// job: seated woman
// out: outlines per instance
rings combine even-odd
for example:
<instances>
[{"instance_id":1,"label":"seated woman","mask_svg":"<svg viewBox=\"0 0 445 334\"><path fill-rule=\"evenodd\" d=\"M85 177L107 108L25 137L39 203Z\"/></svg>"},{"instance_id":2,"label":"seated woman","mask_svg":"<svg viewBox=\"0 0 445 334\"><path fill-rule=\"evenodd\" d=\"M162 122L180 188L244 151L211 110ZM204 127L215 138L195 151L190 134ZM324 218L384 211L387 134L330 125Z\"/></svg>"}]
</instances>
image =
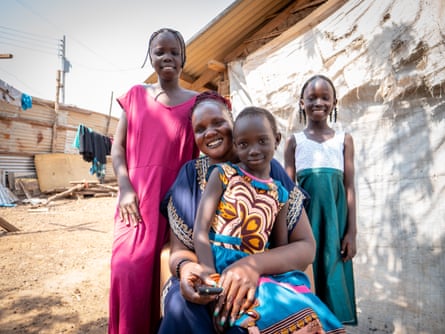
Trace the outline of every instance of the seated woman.
<instances>
[{"instance_id":1,"label":"seated woman","mask_svg":"<svg viewBox=\"0 0 445 334\"><path fill-rule=\"evenodd\" d=\"M219 283L224 289L224 296L202 296L197 291L196 286L202 284L212 285L216 283L204 275L193 248L193 226L197 209L206 181L206 175L210 165L227 161L238 162L233 147L232 139L233 123L230 112L230 105L225 99L212 93L203 93L197 97L192 116L192 124L197 145L205 156L189 162L183 167L166 200L171 231L170 240L171 250L169 264L173 276L166 285L164 292L164 316L158 333L247 333L246 329L239 327L224 327L228 319L236 317L251 306L255 299L255 293L260 276L283 273L294 270L304 270L314 259L315 243L303 205L305 196L287 176L280 164L274 159L271 164L271 177L279 180L288 189L290 202L288 216L289 244L260 254L256 254L239 260L226 269L222 274ZM311 329L311 333L323 332L320 323L316 317L302 316L299 326L305 330ZM342 333L342 328L328 328L325 332ZM305 285L309 285L307 280L301 279Z\"/></svg>"}]
</instances>

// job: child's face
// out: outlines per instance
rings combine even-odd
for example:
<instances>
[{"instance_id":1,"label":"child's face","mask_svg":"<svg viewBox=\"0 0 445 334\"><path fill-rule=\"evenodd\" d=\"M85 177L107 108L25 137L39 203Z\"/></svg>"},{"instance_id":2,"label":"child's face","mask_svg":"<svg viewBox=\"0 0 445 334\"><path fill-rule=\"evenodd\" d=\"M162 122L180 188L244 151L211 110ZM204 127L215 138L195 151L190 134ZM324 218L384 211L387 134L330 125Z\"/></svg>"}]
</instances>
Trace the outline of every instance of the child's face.
<instances>
[{"instance_id":1,"label":"child's face","mask_svg":"<svg viewBox=\"0 0 445 334\"><path fill-rule=\"evenodd\" d=\"M233 141L232 136L233 126L233 122L228 113L220 103L209 101L205 101L197 105L192 115L192 125L194 133L195 141L200 151L216 162L223 162L228 161L233 154Z\"/></svg>"},{"instance_id":2,"label":"child's face","mask_svg":"<svg viewBox=\"0 0 445 334\"><path fill-rule=\"evenodd\" d=\"M241 162L240 166L257 177L267 178L269 174L270 162L273 158L275 151L280 139L280 134L275 135L268 119L262 115L258 115L256 116L248 116L237 120L234 130L234 142L236 151Z\"/></svg>"},{"instance_id":3,"label":"child's face","mask_svg":"<svg viewBox=\"0 0 445 334\"><path fill-rule=\"evenodd\" d=\"M171 79L178 76L182 69L182 59L180 43L172 33L168 32L162 32L152 40L151 51L151 55L152 65L157 74L163 79Z\"/></svg>"},{"instance_id":4,"label":"child's face","mask_svg":"<svg viewBox=\"0 0 445 334\"><path fill-rule=\"evenodd\" d=\"M326 81L320 78L309 83L304 91L303 96L300 101L300 105L305 111L309 119L313 121L320 121L327 120L328 117L333 110L337 102L334 98L334 94L332 86Z\"/></svg>"}]
</instances>

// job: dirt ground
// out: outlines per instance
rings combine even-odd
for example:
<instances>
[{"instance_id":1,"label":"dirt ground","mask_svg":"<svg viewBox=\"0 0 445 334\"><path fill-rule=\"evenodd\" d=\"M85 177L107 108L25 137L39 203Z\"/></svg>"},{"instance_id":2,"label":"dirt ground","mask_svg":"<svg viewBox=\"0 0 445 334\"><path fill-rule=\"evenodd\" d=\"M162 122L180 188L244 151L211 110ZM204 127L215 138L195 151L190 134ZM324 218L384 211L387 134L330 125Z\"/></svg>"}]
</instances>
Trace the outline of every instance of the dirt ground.
<instances>
[{"instance_id":1,"label":"dirt ground","mask_svg":"<svg viewBox=\"0 0 445 334\"><path fill-rule=\"evenodd\" d=\"M113 224L113 216L117 197L93 197L80 199L64 199L51 202L46 206L35 207L21 204L11 208L0 207L0 216L21 230L17 232L6 232L0 227L0 333L40 334L51 333L83 333L102 334L107 332L109 278L109 266L111 251Z\"/></svg>"}]
</instances>

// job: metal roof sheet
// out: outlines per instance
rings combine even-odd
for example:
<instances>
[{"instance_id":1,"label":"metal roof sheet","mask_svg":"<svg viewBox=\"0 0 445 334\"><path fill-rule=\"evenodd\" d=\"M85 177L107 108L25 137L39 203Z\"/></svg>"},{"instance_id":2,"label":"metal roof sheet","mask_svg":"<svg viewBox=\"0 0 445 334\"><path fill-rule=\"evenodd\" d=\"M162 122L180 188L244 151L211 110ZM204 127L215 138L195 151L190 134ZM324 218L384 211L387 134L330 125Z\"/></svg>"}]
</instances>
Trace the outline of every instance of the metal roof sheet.
<instances>
[{"instance_id":1,"label":"metal roof sheet","mask_svg":"<svg viewBox=\"0 0 445 334\"><path fill-rule=\"evenodd\" d=\"M211 21L202 29L186 42L187 61L181 75L181 84L185 87L201 91L207 89L216 89L219 81L223 80L223 75L214 70L209 69L209 62L214 61L218 64L225 64L239 57L243 57L257 48L271 40L292 25L301 18L288 19L297 12L304 11L304 16L328 0L313 1L309 0L238 0L233 3ZM144 82L153 84L158 79L154 71ZM281 18L268 28L268 24L281 14ZM254 35L266 27L261 35ZM284 27L278 25L284 21ZM253 42L253 46L248 45Z\"/></svg>"}]
</instances>

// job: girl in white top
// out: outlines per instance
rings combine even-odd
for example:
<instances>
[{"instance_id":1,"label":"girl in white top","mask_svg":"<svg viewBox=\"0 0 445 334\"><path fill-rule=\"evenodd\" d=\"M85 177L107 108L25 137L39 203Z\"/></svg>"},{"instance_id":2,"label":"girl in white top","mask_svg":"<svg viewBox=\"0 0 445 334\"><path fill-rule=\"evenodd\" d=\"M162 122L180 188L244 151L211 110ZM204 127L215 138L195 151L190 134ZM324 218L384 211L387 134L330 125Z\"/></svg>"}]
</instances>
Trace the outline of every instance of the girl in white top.
<instances>
[{"instance_id":1,"label":"girl in white top","mask_svg":"<svg viewBox=\"0 0 445 334\"><path fill-rule=\"evenodd\" d=\"M300 120L302 115L307 125L302 132L291 135L286 141L285 150L285 168L288 175L310 194L311 198L308 214L317 244L316 258L313 265L316 293L343 323L351 325L357 324L352 258L356 255L356 205L354 183L354 149L352 136L348 133L336 131L329 126L328 118L336 120L336 107L337 101L335 87L330 79L322 75L316 75L309 79L303 86L300 97Z\"/></svg>"}]
</instances>

